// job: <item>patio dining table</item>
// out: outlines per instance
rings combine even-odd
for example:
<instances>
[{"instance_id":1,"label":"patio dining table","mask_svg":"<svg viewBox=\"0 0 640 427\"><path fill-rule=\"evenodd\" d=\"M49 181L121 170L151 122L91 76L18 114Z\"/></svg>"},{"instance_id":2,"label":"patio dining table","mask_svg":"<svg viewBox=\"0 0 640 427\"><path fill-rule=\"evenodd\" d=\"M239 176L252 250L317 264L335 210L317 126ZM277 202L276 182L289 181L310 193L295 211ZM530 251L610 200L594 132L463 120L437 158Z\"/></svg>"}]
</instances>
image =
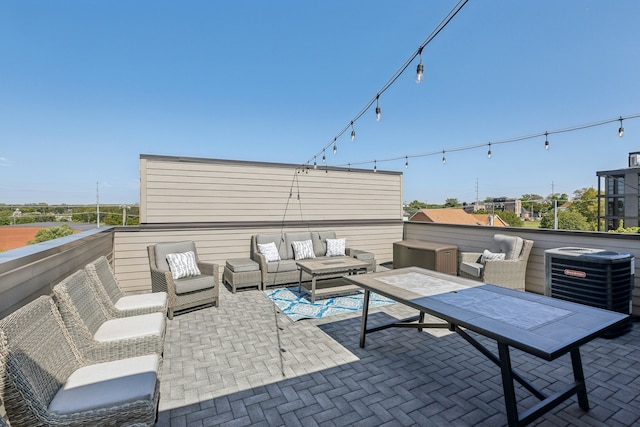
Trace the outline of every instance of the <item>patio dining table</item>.
<instances>
[{"instance_id":1,"label":"patio dining table","mask_svg":"<svg viewBox=\"0 0 640 427\"><path fill-rule=\"evenodd\" d=\"M429 327L445 327L458 334L498 366L501 372L507 419L509 426L526 425L539 417L576 393L580 408L587 411L589 407L587 392L579 347L600 335L605 331L626 321L628 315L565 301L536 294L491 285L416 267L409 267L364 275L346 276L345 280L365 289L360 339L360 347L364 348L366 334L391 327L405 327L422 329ZM573 371L573 382L556 392L548 395L539 390L521 374L512 368L510 346L551 362L564 354L570 353ZM370 292L375 292L419 311L416 316L367 329L368 309ZM514 380L519 383L541 401L519 415ZM484 347L468 330L497 341L498 355ZM425 313L445 321L425 324Z\"/></svg>"}]
</instances>

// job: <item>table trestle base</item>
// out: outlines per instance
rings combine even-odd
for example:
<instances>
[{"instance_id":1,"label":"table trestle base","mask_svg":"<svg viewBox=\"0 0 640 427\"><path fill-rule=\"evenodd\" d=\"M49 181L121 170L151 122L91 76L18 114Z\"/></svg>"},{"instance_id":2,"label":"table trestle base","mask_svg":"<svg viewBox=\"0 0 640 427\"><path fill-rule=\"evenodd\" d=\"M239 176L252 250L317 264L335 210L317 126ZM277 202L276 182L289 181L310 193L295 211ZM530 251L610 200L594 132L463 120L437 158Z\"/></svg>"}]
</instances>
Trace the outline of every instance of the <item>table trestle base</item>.
<instances>
[{"instance_id":1,"label":"table trestle base","mask_svg":"<svg viewBox=\"0 0 640 427\"><path fill-rule=\"evenodd\" d=\"M443 322L433 323L424 323L424 313L384 324L371 328L367 328L368 307L370 292L365 290L360 340L360 347L364 348L366 334L392 328L416 328L420 331L424 328L446 328L455 332L501 369L502 378L508 424L510 426L525 426L551 410L575 394L578 398L578 402L581 409L588 411L589 406L581 359L579 349L575 349L570 352L571 356L574 375L574 382L561 390L548 396L534 386L532 382L523 377L518 371L512 368L509 347L506 343L498 342L499 355L497 356L485 347L458 325ZM541 401L522 413L521 418L518 414L515 392L514 381L515 380Z\"/></svg>"}]
</instances>

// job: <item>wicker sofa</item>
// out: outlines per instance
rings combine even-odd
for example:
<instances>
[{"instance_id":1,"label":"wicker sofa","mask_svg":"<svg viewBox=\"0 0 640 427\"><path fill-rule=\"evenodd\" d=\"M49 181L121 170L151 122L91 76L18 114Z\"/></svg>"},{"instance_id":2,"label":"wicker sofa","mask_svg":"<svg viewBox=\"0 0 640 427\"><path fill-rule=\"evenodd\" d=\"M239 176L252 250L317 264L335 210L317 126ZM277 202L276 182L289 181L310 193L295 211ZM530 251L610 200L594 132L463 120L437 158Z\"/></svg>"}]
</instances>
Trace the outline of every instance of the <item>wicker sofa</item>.
<instances>
[{"instance_id":1,"label":"wicker sofa","mask_svg":"<svg viewBox=\"0 0 640 427\"><path fill-rule=\"evenodd\" d=\"M336 239L336 231L297 231L291 232L256 234L251 237L251 258L259 264L263 290L268 286L294 283L298 282L300 273L296 265L292 242L312 240L315 257L324 257L327 252L327 239ZM345 247L345 255L357 258L370 264L366 271L374 271L376 267L375 255L370 252ZM272 242L276 245L281 260L268 262L266 258L258 249L258 244L266 244ZM303 272L303 280L310 280L311 276ZM342 276L339 273L336 277Z\"/></svg>"}]
</instances>

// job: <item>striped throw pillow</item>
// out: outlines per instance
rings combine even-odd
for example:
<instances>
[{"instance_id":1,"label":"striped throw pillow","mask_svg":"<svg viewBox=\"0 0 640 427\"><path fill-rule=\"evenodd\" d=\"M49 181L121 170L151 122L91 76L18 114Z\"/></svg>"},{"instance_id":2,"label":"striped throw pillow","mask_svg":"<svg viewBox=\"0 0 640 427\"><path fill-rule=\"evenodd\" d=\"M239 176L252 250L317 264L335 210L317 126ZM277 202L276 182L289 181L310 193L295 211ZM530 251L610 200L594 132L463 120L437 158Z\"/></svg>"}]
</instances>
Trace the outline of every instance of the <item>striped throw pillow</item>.
<instances>
[{"instance_id":1,"label":"striped throw pillow","mask_svg":"<svg viewBox=\"0 0 640 427\"><path fill-rule=\"evenodd\" d=\"M187 251L189 252L166 254L167 261L174 280L187 277L192 277L200 275L201 273L197 265L195 255L193 251Z\"/></svg>"},{"instance_id":2,"label":"striped throw pillow","mask_svg":"<svg viewBox=\"0 0 640 427\"><path fill-rule=\"evenodd\" d=\"M315 254L313 249L313 245L311 240L304 241L293 241L292 243L294 254L295 260L299 260L310 259L315 258Z\"/></svg>"}]
</instances>

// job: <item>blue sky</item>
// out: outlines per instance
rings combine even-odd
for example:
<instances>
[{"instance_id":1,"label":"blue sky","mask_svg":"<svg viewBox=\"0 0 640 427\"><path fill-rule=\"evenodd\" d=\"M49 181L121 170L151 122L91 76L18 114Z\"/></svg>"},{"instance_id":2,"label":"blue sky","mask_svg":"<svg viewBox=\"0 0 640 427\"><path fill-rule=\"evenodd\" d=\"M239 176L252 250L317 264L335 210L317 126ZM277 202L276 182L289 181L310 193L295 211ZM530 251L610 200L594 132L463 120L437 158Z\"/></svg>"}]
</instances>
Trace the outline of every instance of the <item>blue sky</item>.
<instances>
[{"instance_id":1,"label":"blue sky","mask_svg":"<svg viewBox=\"0 0 640 427\"><path fill-rule=\"evenodd\" d=\"M97 182L102 203L137 203L139 199L139 155L151 154L304 164L320 151L356 116L436 27L456 1L224 1L55 1L5 0L0 3L0 203L95 203ZM424 83L415 84L416 60L380 98L383 120L376 122L373 108L355 123L356 141L351 143L348 132L339 139L337 156L327 149L328 165L371 162L359 167L395 170L404 171L404 199L441 203L452 197L461 201L527 194L573 193L578 188L597 186L596 171L626 167L628 152L640 151L640 118L624 121L625 137L617 138L618 122L579 131L550 135L550 150L544 151L544 138L492 146L492 158L487 160L487 148L447 153L444 166L439 155L414 158L389 162L385 159L436 152L549 131L640 113L640 3L634 0L612 1L470 1L445 29L423 49Z\"/></svg>"}]
</instances>

